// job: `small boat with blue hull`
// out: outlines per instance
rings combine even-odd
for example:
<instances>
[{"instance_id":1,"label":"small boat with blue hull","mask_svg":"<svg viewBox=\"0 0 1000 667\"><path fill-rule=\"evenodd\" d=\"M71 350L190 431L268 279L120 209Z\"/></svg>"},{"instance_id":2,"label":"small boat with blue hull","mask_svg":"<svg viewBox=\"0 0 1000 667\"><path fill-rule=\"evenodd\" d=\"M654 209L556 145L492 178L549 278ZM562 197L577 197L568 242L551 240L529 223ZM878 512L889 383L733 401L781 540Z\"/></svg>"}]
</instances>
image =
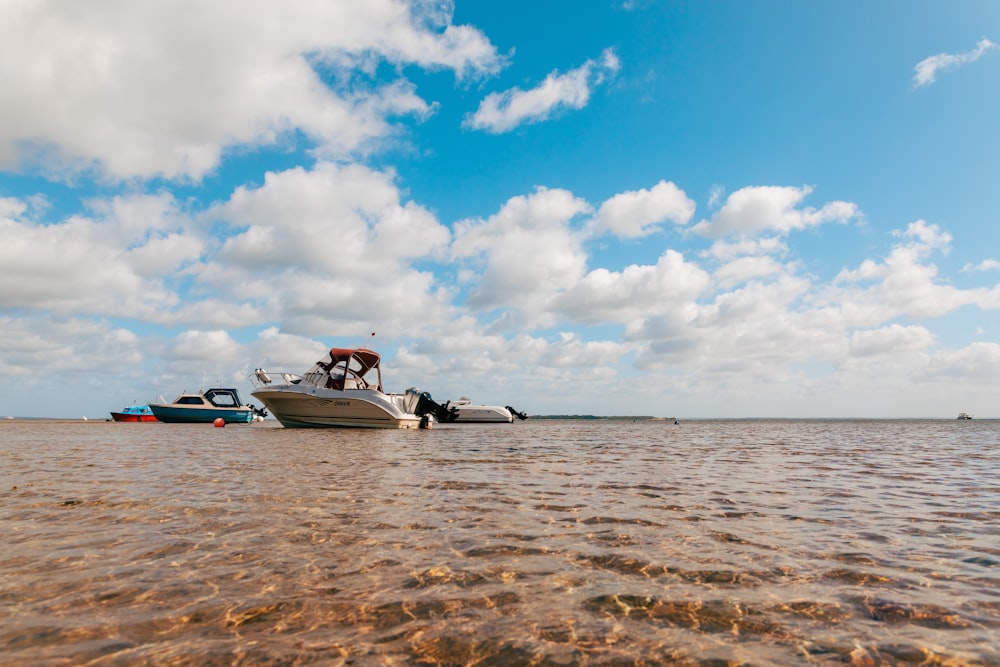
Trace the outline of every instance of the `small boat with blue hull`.
<instances>
[{"instance_id":1,"label":"small boat with blue hull","mask_svg":"<svg viewBox=\"0 0 1000 667\"><path fill-rule=\"evenodd\" d=\"M251 423L255 418L264 416L264 410L260 410L249 404L243 406L236 388L210 388L197 393L183 393L171 403L150 404L149 407L159 421L167 423L212 423L218 418L222 418L227 423Z\"/></svg>"}]
</instances>

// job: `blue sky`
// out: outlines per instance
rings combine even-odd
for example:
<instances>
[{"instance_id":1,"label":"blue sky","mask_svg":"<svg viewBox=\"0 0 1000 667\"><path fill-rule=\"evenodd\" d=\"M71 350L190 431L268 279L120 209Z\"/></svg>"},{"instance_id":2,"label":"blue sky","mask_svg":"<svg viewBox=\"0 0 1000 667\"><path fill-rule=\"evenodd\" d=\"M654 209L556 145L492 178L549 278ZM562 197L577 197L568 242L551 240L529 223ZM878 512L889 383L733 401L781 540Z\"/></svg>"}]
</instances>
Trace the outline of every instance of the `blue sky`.
<instances>
[{"instance_id":1,"label":"blue sky","mask_svg":"<svg viewBox=\"0 0 1000 667\"><path fill-rule=\"evenodd\" d=\"M368 345L381 352L388 390L419 386L441 401L467 395L477 402L509 404L527 412L705 417L954 417L960 410L993 417L1000 376L1000 229L996 201L1000 147L1000 6L995 2L513 2L165 2L0 0L0 235L0 415L104 418L112 410L220 382L249 392L248 373L256 367L302 372L330 346Z\"/></svg>"}]
</instances>

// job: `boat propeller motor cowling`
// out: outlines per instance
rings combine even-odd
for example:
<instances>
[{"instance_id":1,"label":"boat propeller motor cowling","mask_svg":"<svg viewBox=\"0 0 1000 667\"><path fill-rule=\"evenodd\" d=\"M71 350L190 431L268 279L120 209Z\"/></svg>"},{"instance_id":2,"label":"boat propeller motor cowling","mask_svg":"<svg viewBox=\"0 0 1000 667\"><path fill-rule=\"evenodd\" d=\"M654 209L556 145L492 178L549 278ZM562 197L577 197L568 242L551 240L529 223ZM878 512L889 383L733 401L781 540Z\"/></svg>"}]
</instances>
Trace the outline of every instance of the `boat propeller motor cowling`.
<instances>
[{"instance_id":1,"label":"boat propeller motor cowling","mask_svg":"<svg viewBox=\"0 0 1000 667\"><path fill-rule=\"evenodd\" d=\"M264 407L258 408L251 403L247 403L245 407L249 408L252 412L255 417L263 420L267 415L267 409Z\"/></svg>"},{"instance_id":2,"label":"boat propeller motor cowling","mask_svg":"<svg viewBox=\"0 0 1000 667\"><path fill-rule=\"evenodd\" d=\"M513 407L508 405L504 407L515 417L521 420L527 420L527 413L518 411Z\"/></svg>"},{"instance_id":3,"label":"boat propeller motor cowling","mask_svg":"<svg viewBox=\"0 0 1000 667\"><path fill-rule=\"evenodd\" d=\"M421 417L430 414L440 423L454 422L458 417L458 408L449 405L450 401L442 405L434 401L429 393L414 387L406 390L404 397L404 407L405 411Z\"/></svg>"}]
</instances>

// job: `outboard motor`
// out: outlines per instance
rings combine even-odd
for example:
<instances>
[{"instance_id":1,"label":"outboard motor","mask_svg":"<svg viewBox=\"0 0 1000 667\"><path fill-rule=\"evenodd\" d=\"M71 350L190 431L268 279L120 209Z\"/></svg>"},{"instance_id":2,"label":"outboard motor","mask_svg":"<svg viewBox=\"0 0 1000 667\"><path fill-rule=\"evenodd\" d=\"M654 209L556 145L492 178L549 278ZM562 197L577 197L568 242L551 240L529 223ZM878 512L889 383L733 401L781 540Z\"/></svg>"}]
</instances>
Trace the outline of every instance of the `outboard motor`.
<instances>
[{"instance_id":1,"label":"outboard motor","mask_svg":"<svg viewBox=\"0 0 1000 667\"><path fill-rule=\"evenodd\" d=\"M455 406L449 407L450 400L443 405L435 402L429 393L418 388L410 388L405 391L404 402L404 411L423 417L428 414L433 415L436 420L441 423L454 422L458 417L458 410Z\"/></svg>"},{"instance_id":2,"label":"outboard motor","mask_svg":"<svg viewBox=\"0 0 1000 667\"><path fill-rule=\"evenodd\" d=\"M403 401L403 410L408 413L412 414L416 414L416 410L421 396L424 392L420 389L412 386L405 391Z\"/></svg>"},{"instance_id":3,"label":"outboard motor","mask_svg":"<svg viewBox=\"0 0 1000 667\"><path fill-rule=\"evenodd\" d=\"M514 416L522 420L526 420L528 415L524 412L520 412L511 406L508 405L504 407Z\"/></svg>"}]
</instances>

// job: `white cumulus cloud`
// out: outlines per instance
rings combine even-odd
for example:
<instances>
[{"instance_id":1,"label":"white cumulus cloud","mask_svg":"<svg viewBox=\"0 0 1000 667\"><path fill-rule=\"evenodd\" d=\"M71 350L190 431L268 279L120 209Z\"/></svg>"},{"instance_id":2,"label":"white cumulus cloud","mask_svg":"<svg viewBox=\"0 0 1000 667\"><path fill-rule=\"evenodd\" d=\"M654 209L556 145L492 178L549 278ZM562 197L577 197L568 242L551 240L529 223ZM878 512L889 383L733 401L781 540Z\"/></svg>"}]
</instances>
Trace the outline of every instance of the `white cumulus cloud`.
<instances>
[{"instance_id":1,"label":"white cumulus cloud","mask_svg":"<svg viewBox=\"0 0 1000 667\"><path fill-rule=\"evenodd\" d=\"M539 188L530 195L511 198L496 214L485 220L475 219L456 222L452 253L455 258L476 268L473 275L480 275L470 294L467 305L475 309L488 309L517 304L524 318L532 321L551 320L545 305L552 295L577 283L585 273L586 255L582 247L582 234L571 226L576 217L592 212L590 205L565 190Z\"/></svg>"},{"instance_id":2,"label":"white cumulus cloud","mask_svg":"<svg viewBox=\"0 0 1000 667\"><path fill-rule=\"evenodd\" d=\"M915 350L919 351L926 350L934 341L934 337L926 327L920 326L903 326L896 323L891 325L872 330L857 330L852 333L849 342L851 356L859 357L879 356Z\"/></svg>"},{"instance_id":3,"label":"white cumulus cloud","mask_svg":"<svg viewBox=\"0 0 1000 667\"><path fill-rule=\"evenodd\" d=\"M948 377L966 381L971 380L985 381L995 385L997 379L1000 375L1000 345L995 343L975 342L963 348L942 350L933 355L926 373L931 377Z\"/></svg>"},{"instance_id":4,"label":"white cumulus cloud","mask_svg":"<svg viewBox=\"0 0 1000 667\"><path fill-rule=\"evenodd\" d=\"M268 174L263 185L256 188L239 187L227 201L204 213L204 220L222 219L240 231L225 241L211 265L198 274L201 282L234 290L232 297L268 303L274 317L284 322L287 331L312 333L361 332L380 320L386 330L419 330L406 322L432 322L436 316L447 321L446 292L439 289L432 273L415 269L411 262L445 255L452 234L428 210L412 202L404 202L390 172L380 172L358 165L338 165L321 161L312 171L299 168Z\"/></svg>"},{"instance_id":5,"label":"white cumulus cloud","mask_svg":"<svg viewBox=\"0 0 1000 667\"><path fill-rule=\"evenodd\" d=\"M593 88L615 75L620 68L620 62L612 49L606 49L599 60L589 60L579 67L564 74L551 72L541 84L530 90L515 88L499 93L492 93L482 100L477 111L466 118L463 124L466 128L482 130L498 134L507 132L526 122L537 122L548 119L552 114L563 108L582 109L589 101Z\"/></svg>"},{"instance_id":6,"label":"white cumulus cloud","mask_svg":"<svg viewBox=\"0 0 1000 667\"><path fill-rule=\"evenodd\" d=\"M402 0L367 0L363 3L292 0L278 4L267 0L167 1L94 0L85 4L55 0L6 0L0 23L0 78L4 83L4 102L0 107L0 170L41 165L54 174L96 169L111 179L151 178L198 179L216 167L226 147L272 145L302 132L321 155L344 156L358 152L391 132L390 117L399 114L428 114L432 108L399 73L395 80L377 82L371 75L377 61L452 69L460 77L497 72L503 61L485 36L470 27L451 25L449 11L422 12Z\"/></svg>"},{"instance_id":7,"label":"white cumulus cloud","mask_svg":"<svg viewBox=\"0 0 1000 667\"><path fill-rule=\"evenodd\" d=\"M830 222L844 223L858 216L859 212L855 204L842 201L829 202L819 209L798 206L812 191L812 187L764 186L753 186L743 188L731 194L721 208L708 220L704 220L691 227L693 232L711 238L720 238L730 236L752 236L760 232L771 231L785 234Z\"/></svg>"},{"instance_id":8,"label":"white cumulus cloud","mask_svg":"<svg viewBox=\"0 0 1000 667\"><path fill-rule=\"evenodd\" d=\"M620 193L605 201L599 209L593 223L594 232L609 231L622 238L632 238L645 236L656 230L661 223L669 221L678 224L686 224L694 214L695 204L685 193L672 182L661 181L652 188Z\"/></svg>"},{"instance_id":9,"label":"white cumulus cloud","mask_svg":"<svg viewBox=\"0 0 1000 667\"><path fill-rule=\"evenodd\" d=\"M921 221L910 223L906 230L893 234L901 240L882 261L866 259L856 269L840 271L822 298L838 305L846 319L855 326L872 326L900 316L913 317L939 317L964 305L973 304L990 307L995 297L987 290L961 290L941 279L936 265L927 261L934 251L947 252L952 237L937 226Z\"/></svg>"},{"instance_id":10,"label":"white cumulus cloud","mask_svg":"<svg viewBox=\"0 0 1000 667\"><path fill-rule=\"evenodd\" d=\"M712 285L709 275L697 265L686 261L681 253L668 249L654 265L631 265L618 272L597 268L589 272L577 283L572 285L552 301L552 307L571 321L586 323L626 323L641 318L682 309L701 295L708 293Z\"/></svg>"},{"instance_id":11,"label":"white cumulus cloud","mask_svg":"<svg viewBox=\"0 0 1000 667\"><path fill-rule=\"evenodd\" d=\"M963 266L962 270L963 272L976 271L993 271L1000 270L1000 261L992 259L987 259L975 264L970 263Z\"/></svg>"},{"instance_id":12,"label":"white cumulus cloud","mask_svg":"<svg viewBox=\"0 0 1000 667\"><path fill-rule=\"evenodd\" d=\"M975 62L992 49L996 48L996 44L984 37L976 45L974 49L966 52L955 54L943 53L934 55L924 59L915 66L914 83L916 88L935 83L938 73Z\"/></svg>"},{"instance_id":13,"label":"white cumulus cloud","mask_svg":"<svg viewBox=\"0 0 1000 667\"><path fill-rule=\"evenodd\" d=\"M159 313L177 304L179 298L169 285L170 277L199 261L205 249L206 239L196 232L169 194L124 196L90 202L90 215L76 215L52 224L44 224L28 215L32 207L9 198L0 203L0 235L5 240L0 249L0 308L12 309L46 310L63 315L83 314L108 316L155 317Z\"/></svg>"}]
</instances>

